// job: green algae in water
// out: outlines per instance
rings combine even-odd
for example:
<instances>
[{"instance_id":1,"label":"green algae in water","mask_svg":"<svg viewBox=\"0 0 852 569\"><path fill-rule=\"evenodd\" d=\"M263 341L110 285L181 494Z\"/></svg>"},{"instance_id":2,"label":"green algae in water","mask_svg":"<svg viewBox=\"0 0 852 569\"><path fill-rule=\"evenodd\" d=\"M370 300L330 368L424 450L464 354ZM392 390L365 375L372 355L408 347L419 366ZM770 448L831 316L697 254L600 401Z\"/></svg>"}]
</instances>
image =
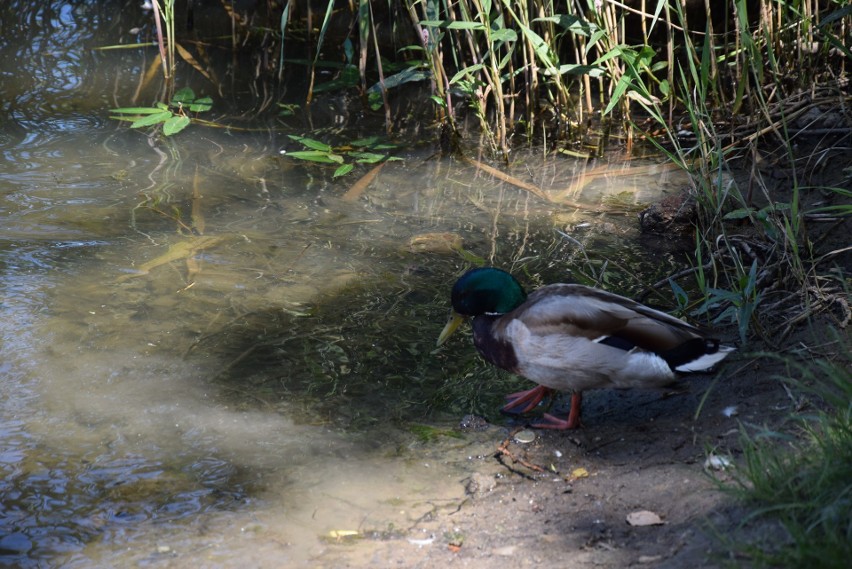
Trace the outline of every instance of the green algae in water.
<instances>
[{"instance_id":1,"label":"green algae in water","mask_svg":"<svg viewBox=\"0 0 852 569\"><path fill-rule=\"evenodd\" d=\"M417 437L420 442L425 443L433 442L442 437L448 437L458 439L463 438L462 434L452 429L445 429L423 424L412 424L406 428Z\"/></svg>"}]
</instances>

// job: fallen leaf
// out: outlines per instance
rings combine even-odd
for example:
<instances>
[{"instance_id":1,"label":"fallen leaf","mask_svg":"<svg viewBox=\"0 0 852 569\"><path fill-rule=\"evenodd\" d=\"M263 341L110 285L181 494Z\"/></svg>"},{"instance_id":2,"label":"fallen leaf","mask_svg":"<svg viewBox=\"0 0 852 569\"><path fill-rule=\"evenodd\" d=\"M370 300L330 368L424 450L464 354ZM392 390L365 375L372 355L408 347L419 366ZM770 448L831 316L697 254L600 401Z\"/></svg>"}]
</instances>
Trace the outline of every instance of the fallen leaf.
<instances>
[{"instance_id":1,"label":"fallen leaf","mask_svg":"<svg viewBox=\"0 0 852 569\"><path fill-rule=\"evenodd\" d=\"M579 467L574 469L569 476L566 477L566 481L573 482L579 479L591 476L587 469L583 468L584 467Z\"/></svg>"},{"instance_id":2,"label":"fallen leaf","mask_svg":"<svg viewBox=\"0 0 852 569\"><path fill-rule=\"evenodd\" d=\"M342 195L341 200L348 202L354 202L360 197L376 177L383 167L385 166L386 162L381 162L369 171L357 181Z\"/></svg>"},{"instance_id":3,"label":"fallen leaf","mask_svg":"<svg viewBox=\"0 0 852 569\"><path fill-rule=\"evenodd\" d=\"M353 530L330 530L329 533L329 537L336 539L339 539L351 537L358 536L360 532Z\"/></svg>"},{"instance_id":4,"label":"fallen leaf","mask_svg":"<svg viewBox=\"0 0 852 569\"><path fill-rule=\"evenodd\" d=\"M633 512L627 515L626 522L632 526L638 526L661 525L665 523L663 521L656 513L645 510Z\"/></svg>"}]
</instances>

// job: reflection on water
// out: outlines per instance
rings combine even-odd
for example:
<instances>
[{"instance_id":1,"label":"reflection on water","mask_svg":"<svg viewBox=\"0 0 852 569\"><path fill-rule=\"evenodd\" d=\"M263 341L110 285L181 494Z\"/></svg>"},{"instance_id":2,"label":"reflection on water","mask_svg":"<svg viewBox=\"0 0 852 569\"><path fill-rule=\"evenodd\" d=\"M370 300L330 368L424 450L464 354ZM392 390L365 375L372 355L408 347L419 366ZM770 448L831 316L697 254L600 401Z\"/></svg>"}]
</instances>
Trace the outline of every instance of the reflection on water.
<instances>
[{"instance_id":1,"label":"reflection on water","mask_svg":"<svg viewBox=\"0 0 852 569\"><path fill-rule=\"evenodd\" d=\"M5 166L0 173L0 311L0 565L17 567L158 565L163 567L321 565L335 545L321 538L334 529L405 536L429 510L458 507L463 497L462 481L497 434L419 439L409 428L416 423L451 428L465 412L493 413L502 389L487 388L468 342L435 351L434 341L446 315L449 285L471 258L520 269L547 280L568 279L599 282L628 295L670 271L675 257L644 259L635 252L632 207L679 183L674 174L661 168L588 170L568 160L520 151L508 173L547 192L549 201L472 165L412 153L387 166L356 202L340 199L356 178L332 182L327 171L290 163L277 152L287 144L286 131L255 134L192 129L173 140L163 141L106 121L104 85L140 72L126 53L95 56L88 49L99 21L109 21L99 3L55 3L50 10L19 8L30 29L2 35L0 51L24 63L27 74L3 68L3 116L0 143ZM596 213L606 193L617 198L605 208L625 214Z\"/></svg>"}]
</instances>

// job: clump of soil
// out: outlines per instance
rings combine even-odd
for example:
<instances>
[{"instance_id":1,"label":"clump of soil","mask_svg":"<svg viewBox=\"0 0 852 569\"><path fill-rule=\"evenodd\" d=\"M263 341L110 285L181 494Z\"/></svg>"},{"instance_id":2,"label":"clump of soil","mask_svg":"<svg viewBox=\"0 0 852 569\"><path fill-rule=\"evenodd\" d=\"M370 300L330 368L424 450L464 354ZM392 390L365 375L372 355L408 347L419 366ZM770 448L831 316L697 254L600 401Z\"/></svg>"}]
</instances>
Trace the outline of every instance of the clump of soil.
<instances>
[{"instance_id":1,"label":"clump of soil","mask_svg":"<svg viewBox=\"0 0 852 569\"><path fill-rule=\"evenodd\" d=\"M667 235L674 234L681 237L694 233L694 227L697 217L697 202L687 188L675 193L667 196L639 213L639 226L643 232L661 235Z\"/></svg>"}]
</instances>

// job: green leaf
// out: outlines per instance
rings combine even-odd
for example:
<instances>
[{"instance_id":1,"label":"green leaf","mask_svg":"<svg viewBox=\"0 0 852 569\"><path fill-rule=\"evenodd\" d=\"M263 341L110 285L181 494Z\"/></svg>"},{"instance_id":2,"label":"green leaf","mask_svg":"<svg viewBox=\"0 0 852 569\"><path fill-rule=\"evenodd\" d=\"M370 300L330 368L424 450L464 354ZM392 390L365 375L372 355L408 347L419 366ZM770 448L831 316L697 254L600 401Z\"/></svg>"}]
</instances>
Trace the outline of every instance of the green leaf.
<instances>
[{"instance_id":1,"label":"green leaf","mask_svg":"<svg viewBox=\"0 0 852 569\"><path fill-rule=\"evenodd\" d=\"M163 135L170 136L179 132L191 123L190 118L186 116L174 116L165 121L163 129Z\"/></svg>"},{"instance_id":2,"label":"green leaf","mask_svg":"<svg viewBox=\"0 0 852 569\"><path fill-rule=\"evenodd\" d=\"M350 164L343 164L337 168L334 173L332 178L335 178L346 175L354 169L354 165Z\"/></svg>"},{"instance_id":3,"label":"green leaf","mask_svg":"<svg viewBox=\"0 0 852 569\"><path fill-rule=\"evenodd\" d=\"M576 16L565 14L557 15L533 19L532 22L547 21L555 23L565 30L577 35L588 37L593 28L596 26Z\"/></svg>"},{"instance_id":4,"label":"green leaf","mask_svg":"<svg viewBox=\"0 0 852 569\"><path fill-rule=\"evenodd\" d=\"M173 97L171 101L173 105L182 104L189 104L195 100L195 94L193 90L188 87L184 87L176 92Z\"/></svg>"},{"instance_id":5,"label":"green leaf","mask_svg":"<svg viewBox=\"0 0 852 569\"><path fill-rule=\"evenodd\" d=\"M807 213L830 213L847 216L852 214L852 205L833 205L831 206L826 206L813 209Z\"/></svg>"},{"instance_id":6,"label":"green leaf","mask_svg":"<svg viewBox=\"0 0 852 569\"><path fill-rule=\"evenodd\" d=\"M143 115L154 114L163 112L164 109L157 108L151 107L132 107L128 108L123 108L111 109L110 112L117 113L126 114Z\"/></svg>"},{"instance_id":7,"label":"green leaf","mask_svg":"<svg viewBox=\"0 0 852 569\"><path fill-rule=\"evenodd\" d=\"M439 21L431 20L425 20L420 22L420 25L424 27L432 27L444 29L467 30L471 30L484 31L486 28L482 23L466 21L455 21L443 20Z\"/></svg>"},{"instance_id":8,"label":"green leaf","mask_svg":"<svg viewBox=\"0 0 852 569\"><path fill-rule=\"evenodd\" d=\"M354 66L351 65L344 68L338 78L329 81L315 86L313 90L316 93L334 90L339 90L349 88L358 85L360 81L360 75L358 69Z\"/></svg>"},{"instance_id":9,"label":"green leaf","mask_svg":"<svg viewBox=\"0 0 852 569\"><path fill-rule=\"evenodd\" d=\"M170 111L158 111L158 113L149 115L134 121L130 126L133 128L137 128L147 126L151 126L165 121L173 116Z\"/></svg>"},{"instance_id":10,"label":"green leaf","mask_svg":"<svg viewBox=\"0 0 852 569\"><path fill-rule=\"evenodd\" d=\"M491 34L491 38L492 42L512 42L517 41L517 33L513 30L508 28L504 28L495 31Z\"/></svg>"},{"instance_id":11,"label":"green leaf","mask_svg":"<svg viewBox=\"0 0 852 569\"><path fill-rule=\"evenodd\" d=\"M717 302L721 300L725 300L735 302L740 299L740 295L733 291L723 289L719 289L713 288L708 287L707 292L712 302Z\"/></svg>"},{"instance_id":12,"label":"green leaf","mask_svg":"<svg viewBox=\"0 0 852 569\"><path fill-rule=\"evenodd\" d=\"M359 139L349 142L349 145L355 147L372 147L381 142L382 138L378 136L371 136L365 138Z\"/></svg>"},{"instance_id":13,"label":"green leaf","mask_svg":"<svg viewBox=\"0 0 852 569\"><path fill-rule=\"evenodd\" d=\"M469 66L457 72L451 79L449 83L452 85L457 84L461 80L469 76L470 75L474 75L478 72L485 68L485 65L480 63Z\"/></svg>"},{"instance_id":14,"label":"green leaf","mask_svg":"<svg viewBox=\"0 0 852 569\"><path fill-rule=\"evenodd\" d=\"M332 151L332 147L320 141L313 139L305 137L294 135L288 135L288 137L300 143L306 147L315 150L322 151L328 153Z\"/></svg>"},{"instance_id":15,"label":"green leaf","mask_svg":"<svg viewBox=\"0 0 852 569\"><path fill-rule=\"evenodd\" d=\"M373 111L377 111L378 109L382 108L383 104L383 98L380 91L368 91L368 103L370 107Z\"/></svg>"},{"instance_id":16,"label":"green leaf","mask_svg":"<svg viewBox=\"0 0 852 569\"><path fill-rule=\"evenodd\" d=\"M725 220L736 220L743 219L748 217L755 211L751 208L741 208L732 211L724 215L723 218Z\"/></svg>"},{"instance_id":17,"label":"green leaf","mask_svg":"<svg viewBox=\"0 0 852 569\"><path fill-rule=\"evenodd\" d=\"M307 161L322 163L334 163L339 164L343 163L343 156L338 155L323 151L315 150L310 150L306 151L287 152L285 156Z\"/></svg>"},{"instance_id":18,"label":"green leaf","mask_svg":"<svg viewBox=\"0 0 852 569\"><path fill-rule=\"evenodd\" d=\"M612 110L621 100L631 83L630 79L628 75L623 75L614 89L609 102L603 113L604 116L608 115Z\"/></svg>"},{"instance_id":19,"label":"green leaf","mask_svg":"<svg viewBox=\"0 0 852 569\"><path fill-rule=\"evenodd\" d=\"M555 69L559 59L552 53L550 45L537 33L531 29L525 26L520 26L525 38L532 46L539 60L549 69Z\"/></svg>"},{"instance_id":20,"label":"green leaf","mask_svg":"<svg viewBox=\"0 0 852 569\"><path fill-rule=\"evenodd\" d=\"M689 298L687 294L682 287L673 280L674 279L669 278L669 283L672 290L675 296L676 301L679 307L684 307L688 304Z\"/></svg>"},{"instance_id":21,"label":"green leaf","mask_svg":"<svg viewBox=\"0 0 852 569\"><path fill-rule=\"evenodd\" d=\"M366 152L352 152L348 154L355 159L360 163L371 164L377 163L382 161L387 157L383 154L381 154Z\"/></svg>"},{"instance_id":22,"label":"green leaf","mask_svg":"<svg viewBox=\"0 0 852 569\"><path fill-rule=\"evenodd\" d=\"M650 46L644 44L639 51L638 55L640 62L644 65L648 65L653 59L656 54L655 50Z\"/></svg>"},{"instance_id":23,"label":"green leaf","mask_svg":"<svg viewBox=\"0 0 852 569\"><path fill-rule=\"evenodd\" d=\"M559 74L578 75L588 75L593 78L597 78L602 76L606 73L603 68L592 65L572 64L561 64L558 70Z\"/></svg>"},{"instance_id":24,"label":"green leaf","mask_svg":"<svg viewBox=\"0 0 852 569\"><path fill-rule=\"evenodd\" d=\"M466 261L477 267L485 266L487 262L484 258L480 257L469 251L468 251L461 247L456 249L457 253Z\"/></svg>"},{"instance_id":25,"label":"green leaf","mask_svg":"<svg viewBox=\"0 0 852 569\"><path fill-rule=\"evenodd\" d=\"M189 109L192 112L204 112L210 110L213 102L211 97L204 97L196 100L190 104Z\"/></svg>"},{"instance_id":26,"label":"green leaf","mask_svg":"<svg viewBox=\"0 0 852 569\"><path fill-rule=\"evenodd\" d=\"M345 60L347 64L351 64L353 59L354 51L353 44L350 38L347 37L343 44L344 54Z\"/></svg>"},{"instance_id":27,"label":"green leaf","mask_svg":"<svg viewBox=\"0 0 852 569\"><path fill-rule=\"evenodd\" d=\"M349 146L360 148L367 148L380 150L395 149L400 148L400 145L388 142L382 136L372 136L355 140L348 143Z\"/></svg>"},{"instance_id":28,"label":"green leaf","mask_svg":"<svg viewBox=\"0 0 852 569\"><path fill-rule=\"evenodd\" d=\"M633 55L635 55L633 51L623 45L616 45L593 62L593 65L599 65L611 59L616 58L630 59L631 61L634 59Z\"/></svg>"},{"instance_id":29,"label":"green leaf","mask_svg":"<svg viewBox=\"0 0 852 569\"><path fill-rule=\"evenodd\" d=\"M279 114L282 116L291 116L295 115L295 112L300 108L298 104L290 104L278 103L280 110Z\"/></svg>"},{"instance_id":30,"label":"green leaf","mask_svg":"<svg viewBox=\"0 0 852 569\"><path fill-rule=\"evenodd\" d=\"M417 82L427 80L431 77L431 73L413 67L409 67L393 75L384 78L384 87L388 90L409 82ZM370 87L369 92L380 92L381 88L381 84L377 83Z\"/></svg>"},{"instance_id":31,"label":"green leaf","mask_svg":"<svg viewBox=\"0 0 852 569\"><path fill-rule=\"evenodd\" d=\"M325 36L328 29L332 14L333 14L334 0L328 0L325 15L323 19L315 50L316 48L316 54L314 60L314 64L317 61L322 51Z\"/></svg>"}]
</instances>

